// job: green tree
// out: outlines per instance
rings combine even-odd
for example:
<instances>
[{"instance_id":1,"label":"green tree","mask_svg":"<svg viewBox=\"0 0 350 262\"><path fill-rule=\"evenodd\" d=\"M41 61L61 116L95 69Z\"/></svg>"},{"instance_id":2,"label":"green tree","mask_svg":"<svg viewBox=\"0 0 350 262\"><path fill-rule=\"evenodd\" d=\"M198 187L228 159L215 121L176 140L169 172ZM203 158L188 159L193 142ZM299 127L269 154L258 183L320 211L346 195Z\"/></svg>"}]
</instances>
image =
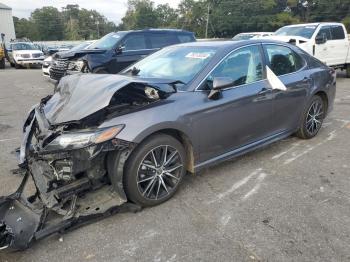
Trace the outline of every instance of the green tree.
<instances>
[{"instance_id":1,"label":"green tree","mask_svg":"<svg viewBox=\"0 0 350 262\"><path fill-rule=\"evenodd\" d=\"M123 27L126 29L135 29L154 28L158 27L159 23L159 19L156 11L154 7L154 3L149 0L128 0L128 7L127 11L125 15L122 19Z\"/></svg>"},{"instance_id":2,"label":"green tree","mask_svg":"<svg viewBox=\"0 0 350 262\"><path fill-rule=\"evenodd\" d=\"M39 9L35 9L31 16L30 20L32 20L38 32L38 40L59 40L63 39L64 27L62 16L58 9L53 7L48 6Z\"/></svg>"}]
</instances>

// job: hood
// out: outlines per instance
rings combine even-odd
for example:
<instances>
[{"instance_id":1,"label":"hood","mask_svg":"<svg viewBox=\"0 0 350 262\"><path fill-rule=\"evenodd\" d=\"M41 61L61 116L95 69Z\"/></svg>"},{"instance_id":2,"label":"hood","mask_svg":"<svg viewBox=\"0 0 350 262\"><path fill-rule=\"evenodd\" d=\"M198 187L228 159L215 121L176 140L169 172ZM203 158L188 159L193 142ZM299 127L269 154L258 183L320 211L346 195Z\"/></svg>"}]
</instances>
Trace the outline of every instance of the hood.
<instances>
[{"instance_id":1,"label":"hood","mask_svg":"<svg viewBox=\"0 0 350 262\"><path fill-rule=\"evenodd\" d=\"M267 36L263 38L266 39L276 40L289 43L289 42L293 42L297 41L298 43L302 43L310 41L311 40L304 37L296 36L286 36L274 35L270 35L272 36Z\"/></svg>"},{"instance_id":2,"label":"hood","mask_svg":"<svg viewBox=\"0 0 350 262\"><path fill-rule=\"evenodd\" d=\"M110 104L112 98L116 92L132 83L138 83L151 86L160 91L167 94L176 92L175 90L171 85L175 81L164 79L143 79L120 75L109 75L87 74L77 74L62 78L57 89L57 91L46 103L43 108L45 116L51 125L56 125L64 123L78 121L106 107Z\"/></svg>"},{"instance_id":3,"label":"hood","mask_svg":"<svg viewBox=\"0 0 350 262\"><path fill-rule=\"evenodd\" d=\"M78 56L82 56L88 54L97 54L104 53L108 50L98 49L82 49L84 50L68 51L62 52L58 52L55 54L55 58L72 58Z\"/></svg>"},{"instance_id":4,"label":"hood","mask_svg":"<svg viewBox=\"0 0 350 262\"><path fill-rule=\"evenodd\" d=\"M13 50L13 53L20 54L44 54L39 50Z\"/></svg>"}]
</instances>

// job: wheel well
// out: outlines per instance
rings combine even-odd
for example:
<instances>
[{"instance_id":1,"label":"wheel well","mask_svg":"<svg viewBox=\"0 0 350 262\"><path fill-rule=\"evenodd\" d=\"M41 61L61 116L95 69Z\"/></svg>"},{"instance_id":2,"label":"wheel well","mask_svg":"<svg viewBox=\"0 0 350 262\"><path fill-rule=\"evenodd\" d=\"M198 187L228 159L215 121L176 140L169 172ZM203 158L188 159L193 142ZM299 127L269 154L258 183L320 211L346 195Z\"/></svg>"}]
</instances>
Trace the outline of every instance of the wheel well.
<instances>
[{"instance_id":1,"label":"wheel well","mask_svg":"<svg viewBox=\"0 0 350 262\"><path fill-rule=\"evenodd\" d=\"M320 96L323 101L325 104L326 109L325 112L327 115L328 107L328 99L327 95L324 91L320 91L315 94L316 95Z\"/></svg>"},{"instance_id":2,"label":"wheel well","mask_svg":"<svg viewBox=\"0 0 350 262\"><path fill-rule=\"evenodd\" d=\"M184 147L186 152L187 157L186 170L190 172L190 173L194 173L194 153L192 144L190 140L187 135L180 131L175 129L163 129L148 135L145 139L153 135L158 134L166 134L171 136L178 140Z\"/></svg>"}]
</instances>

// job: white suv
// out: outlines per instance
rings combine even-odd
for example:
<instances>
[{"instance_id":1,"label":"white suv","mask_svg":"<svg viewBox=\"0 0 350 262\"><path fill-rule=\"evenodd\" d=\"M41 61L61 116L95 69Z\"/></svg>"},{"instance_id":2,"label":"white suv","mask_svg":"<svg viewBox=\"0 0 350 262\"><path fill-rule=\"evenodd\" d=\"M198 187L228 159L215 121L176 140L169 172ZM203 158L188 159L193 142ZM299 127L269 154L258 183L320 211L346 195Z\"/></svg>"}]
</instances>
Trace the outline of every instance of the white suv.
<instances>
[{"instance_id":1,"label":"white suv","mask_svg":"<svg viewBox=\"0 0 350 262\"><path fill-rule=\"evenodd\" d=\"M27 42L16 42L10 44L10 48L7 50L10 64L14 67L19 68L22 66L24 66L41 65L43 61L45 58L43 52L37 49L37 48L33 43Z\"/></svg>"}]
</instances>

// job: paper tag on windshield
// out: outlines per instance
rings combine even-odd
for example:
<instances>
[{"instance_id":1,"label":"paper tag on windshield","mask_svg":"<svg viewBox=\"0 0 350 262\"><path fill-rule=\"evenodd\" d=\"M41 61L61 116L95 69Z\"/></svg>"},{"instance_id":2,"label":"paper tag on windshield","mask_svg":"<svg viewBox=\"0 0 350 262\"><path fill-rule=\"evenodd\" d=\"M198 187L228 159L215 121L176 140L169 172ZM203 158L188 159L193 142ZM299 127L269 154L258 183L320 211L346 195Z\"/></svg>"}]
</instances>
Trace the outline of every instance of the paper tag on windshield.
<instances>
[{"instance_id":1,"label":"paper tag on windshield","mask_svg":"<svg viewBox=\"0 0 350 262\"><path fill-rule=\"evenodd\" d=\"M117 39L121 37L118 35L112 35L113 38L117 38Z\"/></svg>"},{"instance_id":2,"label":"paper tag on windshield","mask_svg":"<svg viewBox=\"0 0 350 262\"><path fill-rule=\"evenodd\" d=\"M188 58L199 59L203 59L203 60L208 58L211 55L208 53L199 53L192 52L188 53L185 57Z\"/></svg>"}]
</instances>

